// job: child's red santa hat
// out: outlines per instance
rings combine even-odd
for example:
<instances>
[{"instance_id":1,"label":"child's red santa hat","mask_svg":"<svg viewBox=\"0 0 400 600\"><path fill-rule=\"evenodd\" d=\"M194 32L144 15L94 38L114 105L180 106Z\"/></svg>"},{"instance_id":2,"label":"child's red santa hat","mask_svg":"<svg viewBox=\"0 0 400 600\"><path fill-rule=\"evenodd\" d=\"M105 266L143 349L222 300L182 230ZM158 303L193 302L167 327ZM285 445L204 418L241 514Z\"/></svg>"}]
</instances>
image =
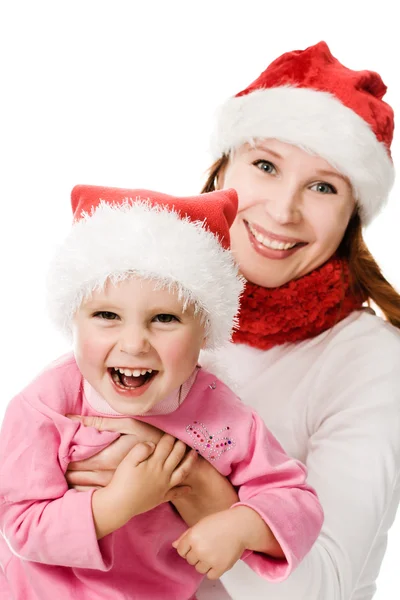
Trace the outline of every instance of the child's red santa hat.
<instances>
[{"instance_id":1,"label":"child's red santa hat","mask_svg":"<svg viewBox=\"0 0 400 600\"><path fill-rule=\"evenodd\" d=\"M325 42L321 42L302 51L289 52L276 59L251 85L224 104L219 112L212 142L212 150L216 159L247 142L251 143L256 139L274 138L300 147L323 158L351 181L363 223L367 224L374 218L386 201L394 180L394 170L390 155L390 147L393 135L394 117L391 107L382 100L387 88L378 74L371 71L354 71L347 68L334 58Z\"/></svg>"},{"instance_id":2,"label":"child's red santa hat","mask_svg":"<svg viewBox=\"0 0 400 600\"><path fill-rule=\"evenodd\" d=\"M60 248L50 268L48 293L50 315L59 327L70 333L72 318L84 299L97 289L102 289L108 280L116 283L133 275L158 281L160 285L176 289L184 303L192 302L204 317L207 324L207 348L214 348L229 340L238 310L239 298L243 288L243 282L229 250L229 229L237 212L237 193L230 189L192 197L179 198L147 190L136 190L79 185L72 190L73 227L65 242Z\"/></svg>"}]
</instances>

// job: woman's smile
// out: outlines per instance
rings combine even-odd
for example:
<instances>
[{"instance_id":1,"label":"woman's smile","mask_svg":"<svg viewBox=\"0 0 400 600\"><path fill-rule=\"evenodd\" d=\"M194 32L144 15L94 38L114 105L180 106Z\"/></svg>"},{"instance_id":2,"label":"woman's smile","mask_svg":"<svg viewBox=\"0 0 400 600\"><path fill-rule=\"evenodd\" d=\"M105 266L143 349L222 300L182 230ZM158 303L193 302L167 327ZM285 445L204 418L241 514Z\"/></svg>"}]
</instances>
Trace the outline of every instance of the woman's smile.
<instances>
[{"instance_id":1,"label":"woman's smile","mask_svg":"<svg viewBox=\"0 0 400 600\"><path fill-rule=\"evenodd\" d=\"M307 242L296 241L292 239L277 235L265 230L261 226L242 220L247 230L250 242L256 252L268 258L280 260L289 257L307 244Z\"/></svg>"}]
</instances>

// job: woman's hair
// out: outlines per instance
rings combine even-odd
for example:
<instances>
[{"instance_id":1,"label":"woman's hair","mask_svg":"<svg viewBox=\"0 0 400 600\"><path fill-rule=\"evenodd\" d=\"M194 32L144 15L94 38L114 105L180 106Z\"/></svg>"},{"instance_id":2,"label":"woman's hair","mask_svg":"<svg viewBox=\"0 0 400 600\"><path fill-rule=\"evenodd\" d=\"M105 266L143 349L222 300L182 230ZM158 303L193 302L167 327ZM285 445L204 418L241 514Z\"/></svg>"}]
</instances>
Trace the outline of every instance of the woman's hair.
<instances>
[{"instance_id":1,"label":"woman's hair","mask_svg":"<svg viewBox=\"0 0 400 600\"><path fill-rule=\"evenodd\" d=\"M357 211L350 220L342 241L338 249L337 254L342 257L348 259L353 289L364 297L376 304L390 323L400 329L400 295L383 275L380 268L369 250L363 238L361 220ZM208 171L208 175L201 193L211 192L216 189L215 184L221 171L227 164L229 159L227 155L223 156L213 163Z\"/></svg>"}]
</instances>

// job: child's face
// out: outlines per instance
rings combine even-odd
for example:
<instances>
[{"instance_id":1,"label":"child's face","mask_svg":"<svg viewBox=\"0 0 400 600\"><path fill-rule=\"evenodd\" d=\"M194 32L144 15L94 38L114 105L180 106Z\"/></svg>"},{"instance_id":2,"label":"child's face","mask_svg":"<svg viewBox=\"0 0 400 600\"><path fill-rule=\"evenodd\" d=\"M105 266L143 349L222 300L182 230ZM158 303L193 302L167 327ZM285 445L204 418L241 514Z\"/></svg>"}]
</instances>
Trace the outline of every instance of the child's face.
<instances>
[{"instance_id":1,"label":"child's face","mask_svg":"<svg viewBox=\"0 0 400 600\"><path fill-rule=\"evenodd\" d=\"M199 315L194 315L194 307L190 305L183 311L182 303L175 292L155 289L155 282L132 277L115 285L108 283L103 291L97 291L81 305L74 318L73 327L74 351L78 366L83 376L115 411L128 415L140 415L145 413L183 383L195 369L205 338L204 326Z\"/></svg>"}]
</instances>

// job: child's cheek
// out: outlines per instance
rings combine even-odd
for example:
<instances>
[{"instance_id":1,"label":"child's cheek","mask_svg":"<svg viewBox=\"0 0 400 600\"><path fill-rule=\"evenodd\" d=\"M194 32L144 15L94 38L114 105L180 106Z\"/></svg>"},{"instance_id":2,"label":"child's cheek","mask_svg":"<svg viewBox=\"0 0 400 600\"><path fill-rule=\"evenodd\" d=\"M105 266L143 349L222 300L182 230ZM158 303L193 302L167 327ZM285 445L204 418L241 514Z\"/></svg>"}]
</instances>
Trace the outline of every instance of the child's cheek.
<instances>
[{"instance_id":1,"label":"child's cheek","mask_svg":"<svg viewBox=\"0 0 400 600\"><path fill-rule=\"evenodd\" d=\"M171 340L166 348L164 348L164 353L163 362L176 371L180 371L188 369L194 369L197 363L199 353L196 344L191 337L187 339Z\"/></svg>"},{"instance_id":2,"label":"child's cheek","mask_svg":"<svg viewBox=\"0 0 400 600\"><path fill-rule=\"evenodd\" d=\"M88 332L80 331L76 331L76 335L74 337L74 343L73 345L75 356L88 363L96 363L103 354L102 345L98 337L88 334Z\"/></svg>"}]
</instances>

